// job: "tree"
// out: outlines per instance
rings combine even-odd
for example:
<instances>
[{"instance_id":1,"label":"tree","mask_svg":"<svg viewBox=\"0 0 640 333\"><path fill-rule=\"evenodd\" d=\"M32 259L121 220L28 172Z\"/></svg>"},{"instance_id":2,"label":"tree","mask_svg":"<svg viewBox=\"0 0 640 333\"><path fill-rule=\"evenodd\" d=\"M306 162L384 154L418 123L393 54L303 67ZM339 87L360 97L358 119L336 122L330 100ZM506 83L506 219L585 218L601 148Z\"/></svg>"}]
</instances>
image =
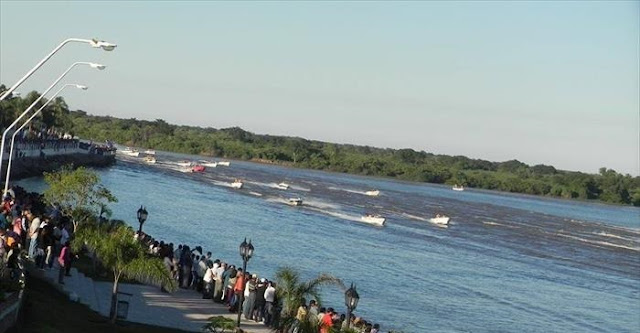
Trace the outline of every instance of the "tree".
<instances>
[{"instance_id":1,"label":"tree","mask_svg":"<svg viewBox=\"0 0 640 333\"><path fill-rule=\"evenodd\" d=\"M77 250L85 247L94 252L104 266L113 271L113 284L111 300L110 317L111 322L115 323L117 315L117 298L119 281L123 278L128 278L144 283L149 283L163 286L166 290L175 290L177 286L170 273L159 258L148 256L143 245L134 238L134 232L131 227L120 224L112 225L104 223L89 223L76 233L73 243L73 248Z\"/></svg>"},{"instance_id":2,"label":"tree","mask_svg":"<svg viewBox=\"0 0 640 333\"><path fill-rule=\"evenodd\" d=\"M300 273L296 270L290 267L280 267L276 273L277 291L278 298L282 303L282 311L279 324L280 328L289 328L294 322L297 310L300 306L303 298L309 299L312 298L316 300L318 304L322 303L320 291L323 286L333 285L345 289L345 287L341 280L331 275L323 273L314 278L307 281L301 281ZM313 332L317 332L317 322L303 322L299 328L299 333Z\"/></svg>"},{"instance_id":3,"label":"tree","mask_svg":"<svg viewBox=\"0 0 640 333\"><path fill-rule=\"evenodd\" d=\"M117 202L117 198L106 188L100 184L100 177L93 171L82 167L72 170L71 167L65 167L58 171L44 174L45 181L48 185L47 189L44 193L45 201L49 204L59 206L63 214L72 217L75 232L80 224L94 218L104 209L106 203Z\"/></svg>"}]
</instances>

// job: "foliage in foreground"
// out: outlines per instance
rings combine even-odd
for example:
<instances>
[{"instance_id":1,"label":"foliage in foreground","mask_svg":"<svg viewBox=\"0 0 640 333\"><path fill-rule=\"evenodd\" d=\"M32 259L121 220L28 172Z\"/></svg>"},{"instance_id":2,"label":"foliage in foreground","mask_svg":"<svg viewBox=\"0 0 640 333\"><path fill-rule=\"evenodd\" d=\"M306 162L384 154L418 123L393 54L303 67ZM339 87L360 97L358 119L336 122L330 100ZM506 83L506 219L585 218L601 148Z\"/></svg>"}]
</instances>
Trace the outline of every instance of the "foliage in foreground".
<instances>
[{"instance_id":1,"label":"foliage in foreground","mask_svg":"<svg viewBox=\"0 0 640 333\"><path fill-rule=\"evenodd\" d=\"M207 324L203 326L203 330L210 332L216 333L220 333L231 332L235 330L236 324L234 320L220 316L209 317Z\"/></svg>"},{"instance_id":2,"label":"foliage in foreground","mask_svg":"<svg viewBox=\"0 0 640 333\"><path fill-rule=\"evenodd\" d=\"M92 251L101 262L103 266L113 271L114 280L113 284L110 316L112 321L115 321L117 312L117 304L118 282L124 277L144 283L162 286L168 290L175 290L177 286L175 281L159 258L148 256L143 246L134 237L134 232L132 228L121 224L95 223L88 223L75 234L75 238L72 245L75 250L85 247Z\"/></svg>"},{"instance_id":3,"label":"foliage in foreground","mask_svg":"<svg viewBox=\"0 0 640 333\"><path fill-rule=\"evenodd\" d=\"M44 174L44 179L48 186L44 193L45 201L50 205L59 207L61 211L64 215L72 217L75 232L79 225L90 220L105 210L107 203L117 202L117 198L106 188L100 184L100 179L96 172L86 168L80 167L74 170L68 166L57 171Z\"/></svg>"},{"instance_id":4,"label":"foliage in foreground","mask_svg":"<svg viewBox=\"0 0 640 333\"><path fill-rule=\"evenodd\" d=\"M327 286L336 286L345 289L343 282L339 279L329 274L321 274L316 277L306 281L302 280L299 272L291 267L280 267L276 273L276 279L277 283L276 287L278 299L281 303L282 309L279 324L281 328L288 328L294 323L297 310L302 303L303 298L307 300L315 299L320 306L322 304L321 291L322 287ZM299 329L301 333L309 331L317 330L317 323L311 322L302 322Z\"/></svg>"}]
</instances>

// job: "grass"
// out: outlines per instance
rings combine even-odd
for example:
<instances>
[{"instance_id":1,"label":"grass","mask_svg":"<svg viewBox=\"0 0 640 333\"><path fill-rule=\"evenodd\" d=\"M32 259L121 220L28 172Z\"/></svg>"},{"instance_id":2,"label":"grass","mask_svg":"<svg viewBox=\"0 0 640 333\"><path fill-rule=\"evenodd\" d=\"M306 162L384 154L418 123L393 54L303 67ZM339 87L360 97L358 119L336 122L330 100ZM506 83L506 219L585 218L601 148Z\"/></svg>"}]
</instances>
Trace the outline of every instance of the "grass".
<instances>
[{"instance_id":1,"label":"grass","mask_svg":"<svg viewBox=\"0 0 640 333\"><path fill-rule=\"evenodd\" d=\"M129 333L157 332L159 333L180 332L184 331L150 325L127 322L119 322L114 325L109 323L108 319L93 311L83 304L72 302L63 294L46 282L34 277L28 277L23 312L23 324L21 328L12 330L12 332L37 333L110 333L114 332Z\"/></svg>"}]
</instances>

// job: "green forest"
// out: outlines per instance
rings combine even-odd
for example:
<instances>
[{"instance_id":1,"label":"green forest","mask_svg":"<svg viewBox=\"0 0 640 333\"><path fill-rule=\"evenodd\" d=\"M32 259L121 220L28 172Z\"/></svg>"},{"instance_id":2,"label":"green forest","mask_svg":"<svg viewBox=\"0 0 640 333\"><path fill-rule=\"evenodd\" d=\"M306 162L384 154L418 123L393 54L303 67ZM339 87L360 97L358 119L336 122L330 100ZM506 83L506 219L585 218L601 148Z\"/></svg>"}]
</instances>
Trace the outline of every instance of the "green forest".
<instances>
[{"instance_id":1,"label":"green forest","mask_svg":"<svg viewBox=\"0 0 640 333\"><path fill-rule=\"evenodd\" d=\"M281 164L290 166L362 175L396 178L402 180L442 184L460 184L468 187L564 198L596 200L610 203L640 206L640 178L621 174L602 166L597 174L559 170L549 165L528 165L517 160L495 162L458 156L439 155L411 149L389 149L322 142L293 137L254 134L237 127L222 129L172 125L161 119L151 121L90 115L82 111L70 111L63 99L57 98L38 120L38 124L63 129L83 138L98 141L110 140L126 145L174 152ZM39 95L33 92L23 98L19 97L0 102L0 124L5 127Z\"/></svg>"}]
</instances>

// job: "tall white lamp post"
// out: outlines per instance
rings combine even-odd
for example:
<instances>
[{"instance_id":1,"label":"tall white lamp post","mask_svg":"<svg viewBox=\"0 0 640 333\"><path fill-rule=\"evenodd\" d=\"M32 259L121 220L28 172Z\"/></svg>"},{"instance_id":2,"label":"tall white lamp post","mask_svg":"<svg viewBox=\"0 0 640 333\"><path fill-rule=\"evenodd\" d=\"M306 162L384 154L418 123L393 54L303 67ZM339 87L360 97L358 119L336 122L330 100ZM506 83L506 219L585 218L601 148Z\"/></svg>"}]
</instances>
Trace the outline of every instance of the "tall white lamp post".
<instances>
[{"instance_id":1,"label":"tall white lamp post","mask_svg":"<svg viewBox=\"0 0 640 333\"><path fill-rule=\"evenodd\" d=\"M48 105L65 89L72 86L83 90L87 90L88 88L87 86L75 84L66 84L58 90L55 94L29 118L13 133L12 137L7 168L5 184L4 193L8 192L8 186L9 182L12 163L12 159L14 150L14 146L16 135L27 125Z\"/></svg>"},{"instance_id":2,"label":"tall white lamp post","mask_svg":"<svg viewBox=\"0 0 640 333\"><path fill-rule=\"evenodd\" d=\"M66 44L72 42L88 43L90 45L95 48L100 48L106 51L110 51L114 50L117 45L109 42L101 41L94 39L88 39L70 38L65 40L60 44L50 53L46 56L37 64L26 74L11 87L0 96L0 101L4 100L8 96L38 69L50 58Z\"/></svg>"},{"instance_id":3,"label":"tall white lamp post","mask_svg":"<svg viewBox=\"0 0 640 333\"><path fill-rule=\"evenodd\" d=\"M77 65L87 65L93 68L103 70L106 66L99 64L87 62L77 62L73 64L54 81L27 109L4 131L2 136L2 140L0 144L0 172L2 169L3 157L5 148L6 134L33 108L63 77ZM7 184L5 184L5 189L7 188ZM2 194L6 193L6 191Z\"/></svg>"}]
</instances>

